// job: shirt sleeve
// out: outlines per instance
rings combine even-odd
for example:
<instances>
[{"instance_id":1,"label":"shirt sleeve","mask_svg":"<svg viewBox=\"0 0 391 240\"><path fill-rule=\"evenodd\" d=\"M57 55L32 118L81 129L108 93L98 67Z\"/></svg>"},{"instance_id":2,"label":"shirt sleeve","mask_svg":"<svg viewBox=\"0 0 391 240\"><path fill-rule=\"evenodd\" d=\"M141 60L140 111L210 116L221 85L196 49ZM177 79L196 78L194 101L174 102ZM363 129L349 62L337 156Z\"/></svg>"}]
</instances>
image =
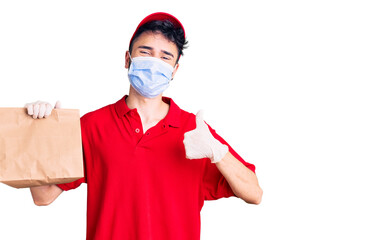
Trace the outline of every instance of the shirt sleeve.
<instances>
[{"instance_id":1,"label":"shirt sleeve","mask_svg":"<svg viewBox=\"0 0 391 240\"><path fill-rule=\"evenodd\" d=\"M77 180L69 183L61 184L57 184L58 187L65 191L66 191L70 190L75 189L81 185L81 183L84 183L85 182L85 178L84 177L82 178Z\"/></svg>"},{"instance_id":2,"label":"shirt sleeve","mask_svg":"<svg viewBox=\"0 0 391 240\"><path fill-rule=\"evenodd\" d=\"M63 184L57 184L58 187L65 191L66 191L78 188L82 183L87 183L87 177L86 179L87 174L86 163L86 151L88 147L87 140L86 141L85 127L86 117L84 116L80 119L81 129L82 145L83 151L84 177L72 182Z\"/></svg>"},{"instance_id":3,"label":"shirt sleeve","mask_svg":"<svg viewBox=\"0 0 391 240\"><path fill-rule=\"evenodd\" d=\"M205 162L203 177L203 191L205 200L215 200L221 198L235 196L232 190L227 181L224 177L220 172L216 166L216 164L212 163L208 158ZM209 126L209 128L213 136L222 143L228 146L231 154L248 168L255 173L255 165L254 165L243 160L225 140L216 133L216 131Z\"/></svg>"}]
</instances>

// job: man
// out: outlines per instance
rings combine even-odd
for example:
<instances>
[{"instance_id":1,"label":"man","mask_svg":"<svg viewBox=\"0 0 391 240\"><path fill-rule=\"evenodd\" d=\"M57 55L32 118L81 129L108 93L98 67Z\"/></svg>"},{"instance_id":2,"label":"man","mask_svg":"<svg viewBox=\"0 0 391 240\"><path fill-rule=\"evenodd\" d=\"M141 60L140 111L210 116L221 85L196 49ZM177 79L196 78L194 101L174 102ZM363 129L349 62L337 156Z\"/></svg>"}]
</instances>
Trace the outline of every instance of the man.
<instances>
[{"instance_id":1,"label":"man","mask_svg":"<svg viewBox=\"0 0 391 240\"><path fill-rule=\"evenodd\" d=\"M81 119L82 138L85 173L84 178L71 183L30 188L36 205L47 205L54 201L62 192L77 188L82 182L87 183L87 240L125 239L136 240L156 239L183 240L200 240L200 212L205 200L213 200L224 197L237 196L249 203L260 204L262 192L255 174L255 166L246 162L210 127L203 121L201 111L196 116L180 109L173 100L162 96L179 67L178 61L186 44L185 31L180 21L173 16L166 13L154 13L142 20L134 33L125 56L125 66L128 70L130 84L129 95L125 96L115 103L84 115ZM52 107L43 101L25 105L29 114L36 118L41 118L50 115Z\"/></svg>"}]
</instances>

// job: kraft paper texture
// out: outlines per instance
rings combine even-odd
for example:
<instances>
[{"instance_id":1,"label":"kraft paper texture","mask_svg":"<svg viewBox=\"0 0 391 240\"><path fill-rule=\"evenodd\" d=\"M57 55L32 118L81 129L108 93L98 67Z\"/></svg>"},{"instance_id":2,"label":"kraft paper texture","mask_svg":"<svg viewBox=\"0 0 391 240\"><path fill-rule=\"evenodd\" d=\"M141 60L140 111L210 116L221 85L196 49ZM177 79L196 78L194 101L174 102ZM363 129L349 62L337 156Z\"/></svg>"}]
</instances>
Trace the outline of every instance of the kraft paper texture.
<instances>
[{"instance_id":1,"label":"kraft paper texture","mask_svg":"<svg viewBox=\"0 0 391 240\"><path fill-rule=\"evenodd\" d=\"M34 119L27 113L27 108L0 108L0 182L16 188L21 188L53 184L68 183L84 177L81 135L79 109L53 109L50 117L39 119Z\"/></svg>"}]
</instances>

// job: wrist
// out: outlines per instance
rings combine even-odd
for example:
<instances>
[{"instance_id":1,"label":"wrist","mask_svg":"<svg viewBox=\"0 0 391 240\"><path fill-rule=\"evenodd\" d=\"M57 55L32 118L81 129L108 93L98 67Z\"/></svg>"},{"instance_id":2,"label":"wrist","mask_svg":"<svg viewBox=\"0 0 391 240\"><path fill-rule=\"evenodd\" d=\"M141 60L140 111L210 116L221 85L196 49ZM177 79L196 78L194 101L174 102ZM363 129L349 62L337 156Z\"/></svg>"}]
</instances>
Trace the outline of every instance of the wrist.
<instances>
[{"instance_id":1,"label":"wrist","mask_svg":"<svg viewBox=\"0 0 391 240\"><path fill-rule=\"evenodd\" d=\"M213 156L210 158L212 163L216 163L221 161L227 153L228 153L229 149L227 145L223 144L217 140L215 138L215 141L213 141L212 148Z\"/></svg>"}]
</instances>

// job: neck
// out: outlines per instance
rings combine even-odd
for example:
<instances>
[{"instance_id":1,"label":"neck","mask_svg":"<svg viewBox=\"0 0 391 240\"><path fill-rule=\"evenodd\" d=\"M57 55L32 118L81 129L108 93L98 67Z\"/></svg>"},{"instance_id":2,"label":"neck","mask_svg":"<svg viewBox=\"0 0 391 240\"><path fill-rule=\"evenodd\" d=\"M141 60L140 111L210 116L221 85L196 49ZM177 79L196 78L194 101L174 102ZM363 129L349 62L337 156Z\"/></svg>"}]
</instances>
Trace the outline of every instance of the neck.
<instances>
[{"instance_id":1,"label":"neck","mask_svg":"<svg viewBox=\"0 0 391 240\"><path fill-rule=\"evenodd\" d=\"M130 86L129 95L126 100L127 106L131 109L137 108L137 111L140 116L142 122L145 124L157 122L164 118L167 114L169 109L169 105L162 101L162 95L151 99L143 97L138 93Z\"/></svg>"}]
</instances>

